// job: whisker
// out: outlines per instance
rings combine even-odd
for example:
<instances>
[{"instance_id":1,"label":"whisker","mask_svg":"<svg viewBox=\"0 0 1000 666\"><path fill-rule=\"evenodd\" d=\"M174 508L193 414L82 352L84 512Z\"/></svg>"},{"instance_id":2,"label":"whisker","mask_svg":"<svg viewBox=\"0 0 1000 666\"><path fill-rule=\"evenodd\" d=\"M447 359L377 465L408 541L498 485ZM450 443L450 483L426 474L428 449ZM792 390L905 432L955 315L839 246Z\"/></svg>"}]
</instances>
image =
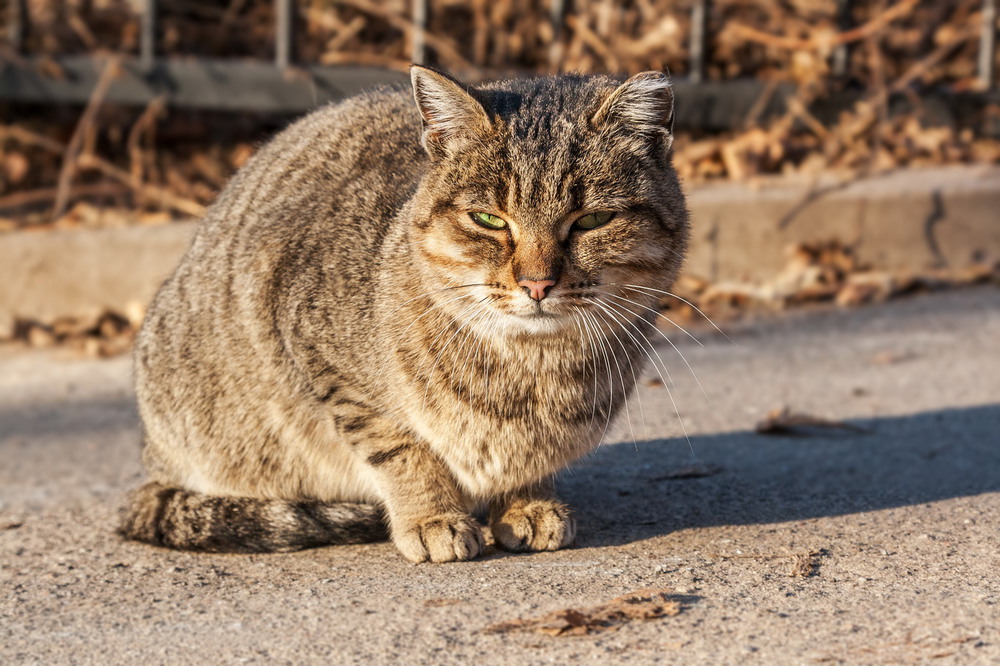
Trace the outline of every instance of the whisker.
<instances>
[{"instance_id":1,"label":"whisker","mask_svg":"<svg viewBox=\"0 0 1000 666\"><path fill-rule=\"evenodd\" d=\"M607 432L610 424L613 409L614 397L614 386L610 359L607 348L605 343L610 344L605 336L600 335L600 326L592 312L584 311L594 330L604 359L607 371L609 395L608 398L608 405L606 409L606 421L598 446L602 443Z\"/></svg>"},{"instance_id":2,"label":"whisker","mask_svg":"<svg viewBox=\"0 0 1000 666\"><path fill-rule=\"evenodd\" d=\"M401 308L415 300L434 294L464 288L483 286L487 287L490 285L483 283L468 283L470 284L454 285L448 286L427 291L417 295L399 304L387 313L381 316L379 320L375 325L377 327L384 323L386 319Z\"/></svg>"},{"instance_id":3,"label":"whisker","mask_svg":"<svg viewBox=\"0 0 1000 666\"><path fill-rule=\"evenodd\" d=\"M673 349L682 359L688 370L694 379L706 401L711 402L697 375L681 350L666 334L653 324L653 328ZM647 309L652 310L641 304L615 295L609 292L601 291L607 295L625 300ZM701 347L701 343L695 340Z\"/></svg>"},{"instance_id":4,"label":"whisker","mask_svg":"<svg viewBox=\"0 0 1000 666\"><path fill-rule=\"evenodd\" d=\"M593 379L593 387L592 410L590 421L588 425L588 430L592 427L596 413L597 397L597 380L596 351L590 338L589 330L586 333L586 343L590 345L590 348L593 354L589 354L584 339L585 331L578 315L581 314L578 309L574 309L572 316L573 321L576 326L580 336L581 351L584 356L584 372L592 371Z\"/></svg>"},{"instance_id":5,"label":"whisker","mask_svg":"<svg viewBox=\"0 0 1000 666\"><path fill-rule=\"evenodd\" d=\"M586 331L587 341L591 352L590 356L593 360L592 366L593 370L593 381L594 387L591 419L588 425L588 430L592 429L596 416L596 412L598 396L598 360L596 343L591 333L590 325L585 318L581 318L581 327ZM582 315L588 314L578 308L577 312Z\"/></svg>"},{"instance_id":6,"label":"whisker","mask_svg":"<svg viewBox=\"0 0 1000 666\"><path fill-rule=\"evenodd\" d=\"M633 289L642 289L651 291L672 297L686 304L692 308L715 328L728 341L735 344L733 340L707 315L700 309L690 301L671 292L649 287L638 285L630 285L621 285Z\"/></svg>"},{"instance_id":7,"label":"whisker","mask_svg":"<svg viewBox=\"0 0 1000 666\"><path fill-rule=\"evenodd\" d=\"M670 375L670 372L662 358L652 344L641 332L637 325L633 321L625 320L629 325L633 326L640 335L646 342L649 347L649 350L653 352L659 360L662 367L667 376L665 381L650 353L644 349L659 377L666 391L671 402L686 441L687 441L692 457L695 456L693 445L687 429L685 425L675 398L671 390L671 386L676 387ZM663 335L662 331L660 331L653 326L653 328ZM612 303L608 303L608 307L614 307ZM696 383L698 380L696 376L695 376Z\"/></svg>"},{"instance_id":8,"label":"whisker","mask_svg":"<svg viewBox=\"0 0 1000 666\"><path fill-rule=\"evenodd\" d=\"M698 345L704 347L703 343L696 338L693 334L688 331L682 326L671 319L659 311L655 308L648 306L631 299L611 293L611 292L600 290L604 294L626 301L644 309L665 320L685 334Z\"/></svg>"},{"instance_id":9,"label":"whisker","mask_svg":"<svg viewBox=\"0 0 1000 666\"><path fill-rule=\"evenodd\" d=\"M638 382L630 354L612 327L611 332L623 352L633 378L633 387L637 386ZM585 299L599 308L611 318L611 324L613 325L618 319L615 314L598 301L591 299ZM644 411L642 405L641 398L636 392L635 396L639 406L640 416L643 427L644 438L648 438L648 430L644 415ZM638 342L626 329L621 329L625 332L636 342L637 346L641 347ZM637 450L637 443L633 435L633 442ZM631 418L628 414L630 430L631 432ZM622 379L624 391L624 379Z\"/></svg>"}]
</instances>

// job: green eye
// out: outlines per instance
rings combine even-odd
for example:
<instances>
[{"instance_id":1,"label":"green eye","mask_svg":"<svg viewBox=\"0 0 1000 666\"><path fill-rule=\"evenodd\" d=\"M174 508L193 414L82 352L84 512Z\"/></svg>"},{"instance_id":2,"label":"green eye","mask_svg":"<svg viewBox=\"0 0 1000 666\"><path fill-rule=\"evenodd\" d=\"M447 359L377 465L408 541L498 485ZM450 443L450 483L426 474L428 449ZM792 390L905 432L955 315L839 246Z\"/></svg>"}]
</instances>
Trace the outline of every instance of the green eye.
<instances>
[{"instance_id":1,"label":"green eye","mask_svg":"<svg viewBox=\"0 0 1000 666\"><path fill-rule=\"evenodd\" d=\"M469 214L473 221L482 226L490 229L497 230L505 228L507 226L507 222L502 218L485 212L471 212Z\"/></svg>"},{"instance_id":2,"label":"green eye","mask_svg":"<svg viewBox=\"0 0 1000 666\"><path fill-rule=\"evenodd\" d=\"M582 230L590 230L602 226L611 220L615 216L615 212L605 211L601 211L585 215L575 221L573 227Z\"/></svg>"}]
</instances>

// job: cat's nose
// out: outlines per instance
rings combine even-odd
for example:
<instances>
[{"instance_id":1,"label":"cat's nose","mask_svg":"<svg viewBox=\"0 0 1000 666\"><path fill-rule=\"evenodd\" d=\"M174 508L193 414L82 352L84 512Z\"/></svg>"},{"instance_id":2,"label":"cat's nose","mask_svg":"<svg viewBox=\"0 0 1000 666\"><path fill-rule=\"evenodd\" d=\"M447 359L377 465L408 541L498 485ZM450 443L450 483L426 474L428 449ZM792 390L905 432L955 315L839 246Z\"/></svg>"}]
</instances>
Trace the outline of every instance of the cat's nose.
<instances>
[{"instance_id":1,"label":"cat's nose","mask_svg":"<svg viewBox=\"0 0 1000 666\"><path fill-rule=\"evenodd\" d=\"M548 279L542 280L533 280L524 278L519 281L518 285L525 289L529 297L536 301L540 301L546 297L550 288L556 284L555 280Z\"/></svg>"}]
</instances>

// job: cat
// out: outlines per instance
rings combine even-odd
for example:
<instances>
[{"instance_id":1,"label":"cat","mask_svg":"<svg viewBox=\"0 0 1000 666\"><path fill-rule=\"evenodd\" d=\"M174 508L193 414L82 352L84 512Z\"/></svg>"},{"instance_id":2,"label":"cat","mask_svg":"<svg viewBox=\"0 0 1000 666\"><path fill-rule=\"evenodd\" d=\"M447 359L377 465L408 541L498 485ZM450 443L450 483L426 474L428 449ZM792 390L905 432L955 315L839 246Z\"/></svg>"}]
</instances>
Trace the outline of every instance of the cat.
<instances>
[{"instance_id":1,"label":"cat","mask_svg":"<svg viewBox=\"0 0 1000 666\"><path fill-rule=\"evenodd\" d=\"M671 163L673 96L668 76L646 71L624 81L605 76L565 75L496 82L469 89L437 69L412 66L412 89L381 89L317 110L275 136L234 176L200 223L191 246L150 307L134 349L137 398L145 433L143 459L152 479L131 496L120 529L124 537L174 548L223 552L268 552L391 538L402 555L415 562L468 560L484 552L483 528L472 515L481 510L498 547L513 551L556 550L574 542L575 519L554 494L553 475L599 445L649 357L659 289L669 289L681 265L689 236L686 202Z\"/></svg>"}]
</instances>

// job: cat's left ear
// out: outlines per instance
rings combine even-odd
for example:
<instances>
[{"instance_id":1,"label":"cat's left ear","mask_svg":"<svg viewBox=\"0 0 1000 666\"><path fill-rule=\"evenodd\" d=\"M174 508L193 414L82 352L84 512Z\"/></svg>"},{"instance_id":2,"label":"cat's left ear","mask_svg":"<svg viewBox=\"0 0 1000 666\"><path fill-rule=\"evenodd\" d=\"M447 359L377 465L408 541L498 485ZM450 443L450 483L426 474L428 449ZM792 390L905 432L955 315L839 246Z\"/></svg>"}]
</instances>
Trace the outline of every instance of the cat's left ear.
<instances>
[{"instance_id":1,"label":"cat's left ear","mask_svg":"<svg viewBox=\"0 0 1000 666\"><path fill-rule=\"evenodd\" d=\"M410 70L414 97L421 114L423 127L422 144L431 157L437 159L453 154L488 130L491 125L489 117L482 104L466 91L459 82L440 72L414 64Z\"/></svg>"},{"instance_id":2,"label":"cat's left ear","mask_svg":"<svg viewBox=\"0 0 1000 666\"><path fill-rule=\"evenodd\" d=\"M600 128L615 123L651 137L661 137L665 142L665 147L669 149L673 136L673 105L674 99L670 78L662 72L647 71L632 76L611 93L591 120L593 127Z\"/></svg>"}]
</instances>

